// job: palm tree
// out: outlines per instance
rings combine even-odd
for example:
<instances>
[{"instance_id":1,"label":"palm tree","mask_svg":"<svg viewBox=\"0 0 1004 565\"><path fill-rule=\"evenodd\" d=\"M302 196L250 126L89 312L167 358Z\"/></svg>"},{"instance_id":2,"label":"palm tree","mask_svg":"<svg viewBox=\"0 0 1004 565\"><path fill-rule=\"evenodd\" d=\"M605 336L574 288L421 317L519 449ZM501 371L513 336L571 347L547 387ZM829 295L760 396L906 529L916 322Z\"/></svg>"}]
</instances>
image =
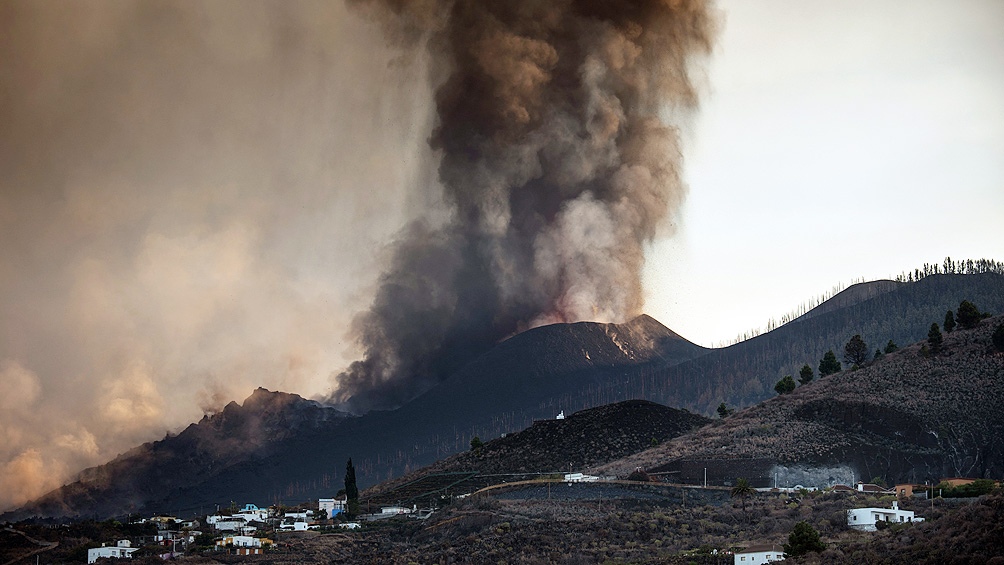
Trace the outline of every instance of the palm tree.
<instances>
[{"instance_id":1,"label":"palm tree","mask_svg":"<svg viewBox=\"0 0 1004 565\"><path fill-rule=\"evenodd\" d=\"M746 514L746 499L755 493L755 489L751 486L747 480L743 478L739 478L731 491L731 498L740 498L744 514Z\"/></svg>"}]
</instances>

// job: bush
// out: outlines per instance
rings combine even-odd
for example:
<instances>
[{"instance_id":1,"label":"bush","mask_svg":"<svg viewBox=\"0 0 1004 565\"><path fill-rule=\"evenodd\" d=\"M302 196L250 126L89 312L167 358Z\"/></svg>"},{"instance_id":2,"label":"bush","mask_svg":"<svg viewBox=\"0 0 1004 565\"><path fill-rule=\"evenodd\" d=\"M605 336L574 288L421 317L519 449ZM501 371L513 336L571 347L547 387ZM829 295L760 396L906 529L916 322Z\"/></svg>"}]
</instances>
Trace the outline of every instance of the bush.
<instances>
[{"instance_id":1,"label":"bush","mask_svg":"<svg viewBox=\"0 0 1004 565\"><path fill-rule=\"evenodd\" d=\"M789 374L778 381L774 388L774 390L780 395L787 394L792 392L795 390L796 386L794 379Z\"/></svg>"},{"instance_id":2,"label":"bush","mask_svg":"<svg viewBox=\"0 0 1004 565\"><path fill-rule=\"evenodd\" d=\"M784 551L786 556L800 556L810 552L819 552L825 550L825 545L821 540L818 532L804 520L796 524L788 538L788 543L784 544Z\"/></svg>"}]
</instances>

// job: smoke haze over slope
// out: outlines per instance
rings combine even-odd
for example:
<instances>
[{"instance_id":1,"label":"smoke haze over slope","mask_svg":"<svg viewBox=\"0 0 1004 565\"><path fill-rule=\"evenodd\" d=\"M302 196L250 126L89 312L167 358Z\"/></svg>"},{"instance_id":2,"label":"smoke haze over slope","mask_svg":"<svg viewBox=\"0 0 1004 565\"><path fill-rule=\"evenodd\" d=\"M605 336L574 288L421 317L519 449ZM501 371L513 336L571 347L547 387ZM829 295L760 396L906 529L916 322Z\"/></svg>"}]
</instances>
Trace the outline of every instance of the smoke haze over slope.
<instances>
[{"instance_id":1,"label":"smoke haze over slope","mask_svg":"<svg viewBox=\"0 0 1004 565\"><path fill-rule=\"evenodd\" d=\"M641 312L643 244L670 226L685 193L680 174L680 150L674 121L685 118L698 104L689 73L694 60L710 51L714 22L705 1L637 0L613 4L593 0L490 2L472 0L415 2L360 0L353 4L382 22L389 37L409 51L425 45L439 83L435 94L437 119L430 143L440 156L439 172L449 216L440 225L421 220L412 224L383 275L372 307L353 324L365 357L335 378L335 399L357 410L393 407L416 395L504 337L533 326L560 321L624 321Z\"/></svg>"},{"instance_id":2,"label":"smoke haze over slope","mask_svg":"<svg viewBox=\"0 0 1004 565\"><path fill-rule=\"evenodd\" d=\"M421 60L409 61L385 47L378 30L334 2L259 3L93 2L25 2L0 2L0 202L0 509L24 501L60 484L79 469L105 461L140 442L154 439L262 386L313 395L329 391L328 375L357 356L345 333L353 311L365 307L381 263L380 246L432 197L413 189L413 179L430 177L427 143L431 103Z\"/></svg>"},{"instance_id":3,"label":"smoke haze over slope","mask_svg":"<svg viewBox=\"0 0 1004 565\"><path fill-rule=\"evenodd\" d=\"M457 364L516 331L553 321L587 319L623 321L641 309L641 243L666 229L683 196L675 122L684 120L697 103L687 72L692 56L707 52L713 27L703 2L629 2L612 11L602 2L521 2L493 7L470 2L241 2L183 3L151 0L137 3L9 1L0 6L0 272L0 509L28 500L142 441L155 439L260 386L311 395L327 394L357 409L394 405L418 393Z\"/></svg>"}]
</instances>

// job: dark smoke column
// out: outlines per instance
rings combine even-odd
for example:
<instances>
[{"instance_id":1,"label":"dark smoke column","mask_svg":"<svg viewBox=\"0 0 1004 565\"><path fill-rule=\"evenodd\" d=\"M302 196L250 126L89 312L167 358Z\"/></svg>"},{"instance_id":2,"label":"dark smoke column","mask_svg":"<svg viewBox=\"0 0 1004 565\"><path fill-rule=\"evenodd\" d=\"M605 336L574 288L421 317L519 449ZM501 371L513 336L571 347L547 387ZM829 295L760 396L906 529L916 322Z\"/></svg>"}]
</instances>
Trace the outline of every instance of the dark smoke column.
<instances>
[{"instance_id":1,"label":"dark smoke column","mask_svg":"<svg viewBox=\"0 0 1004 565\"><path fill-rule=\"evenodd\" d=\"M643 243L652 239L659 225L677 210L684 196L677 131L666 117L690 115L698 103L687 68L710 51L715 22L708 3L700 0L605 1L357 0L354 5L382 19L391 38L406 45L425 37L435 65L441 65L446 79L436 91L438 121L430 143L442 153L439 174L453 217L444 225L413 224L404 232L370 310L359 317L353 328L366 356L336 378L334 399L358 411L394 406L418 394L505 336L540 324L576 320L623 321L641 312Z\"/></svg>"}]
</instances>

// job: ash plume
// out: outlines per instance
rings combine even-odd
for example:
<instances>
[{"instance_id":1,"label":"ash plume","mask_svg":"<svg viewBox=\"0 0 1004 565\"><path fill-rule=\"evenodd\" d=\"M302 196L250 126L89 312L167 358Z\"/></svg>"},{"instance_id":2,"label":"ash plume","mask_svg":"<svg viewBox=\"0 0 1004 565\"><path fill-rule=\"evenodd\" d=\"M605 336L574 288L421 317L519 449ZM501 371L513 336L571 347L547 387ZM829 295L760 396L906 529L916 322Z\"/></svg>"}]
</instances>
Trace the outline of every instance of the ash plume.
<instances>
[{"instance_id":1,"label":"ash plume","mask_svg":"<svg viewBox=\"0 0 1004 565\"><path fill-rule=\"evenodd\" d=\"M0 511L24 502L71 480L81 469L105 462L143 442L157 440L261 386L315 396L330 391L329 375L360 355L349 341L339 342L355 311L366 307L381 264L371 251L413 217L409 178L435 175L425 140L431 125L431 93L422 64L387 46L376 23L365 21L341 3L318 0L279 2L141 0L2 1L0 9Z\"/></svg>"},{"instance_id":2,"label":"ash plume","mask_svg":"<svg viewBox=\"0 0 1004 565\"><path fill-rule=\"evenodd\" d=\"M333 399L357 411L394 406L416 395L504 337L539 324L585 320L623 321L641 312L643 245L661 230L668 230L684 196L678 126L699 102L691 78L692 64L710 51L716 23L708 2L701 0L632 0L624 2L589 0L485 2L481 0L353 0L352 5L380 22L388 38L405 51L425 47L430 55L432 75L440 82L434 94L438 118L429 142L440 157L438 172L447 218L416 221L402 232L369 310L357 317L352 328L365 356L335 377Z\"/></svg>"}]
</instances>

